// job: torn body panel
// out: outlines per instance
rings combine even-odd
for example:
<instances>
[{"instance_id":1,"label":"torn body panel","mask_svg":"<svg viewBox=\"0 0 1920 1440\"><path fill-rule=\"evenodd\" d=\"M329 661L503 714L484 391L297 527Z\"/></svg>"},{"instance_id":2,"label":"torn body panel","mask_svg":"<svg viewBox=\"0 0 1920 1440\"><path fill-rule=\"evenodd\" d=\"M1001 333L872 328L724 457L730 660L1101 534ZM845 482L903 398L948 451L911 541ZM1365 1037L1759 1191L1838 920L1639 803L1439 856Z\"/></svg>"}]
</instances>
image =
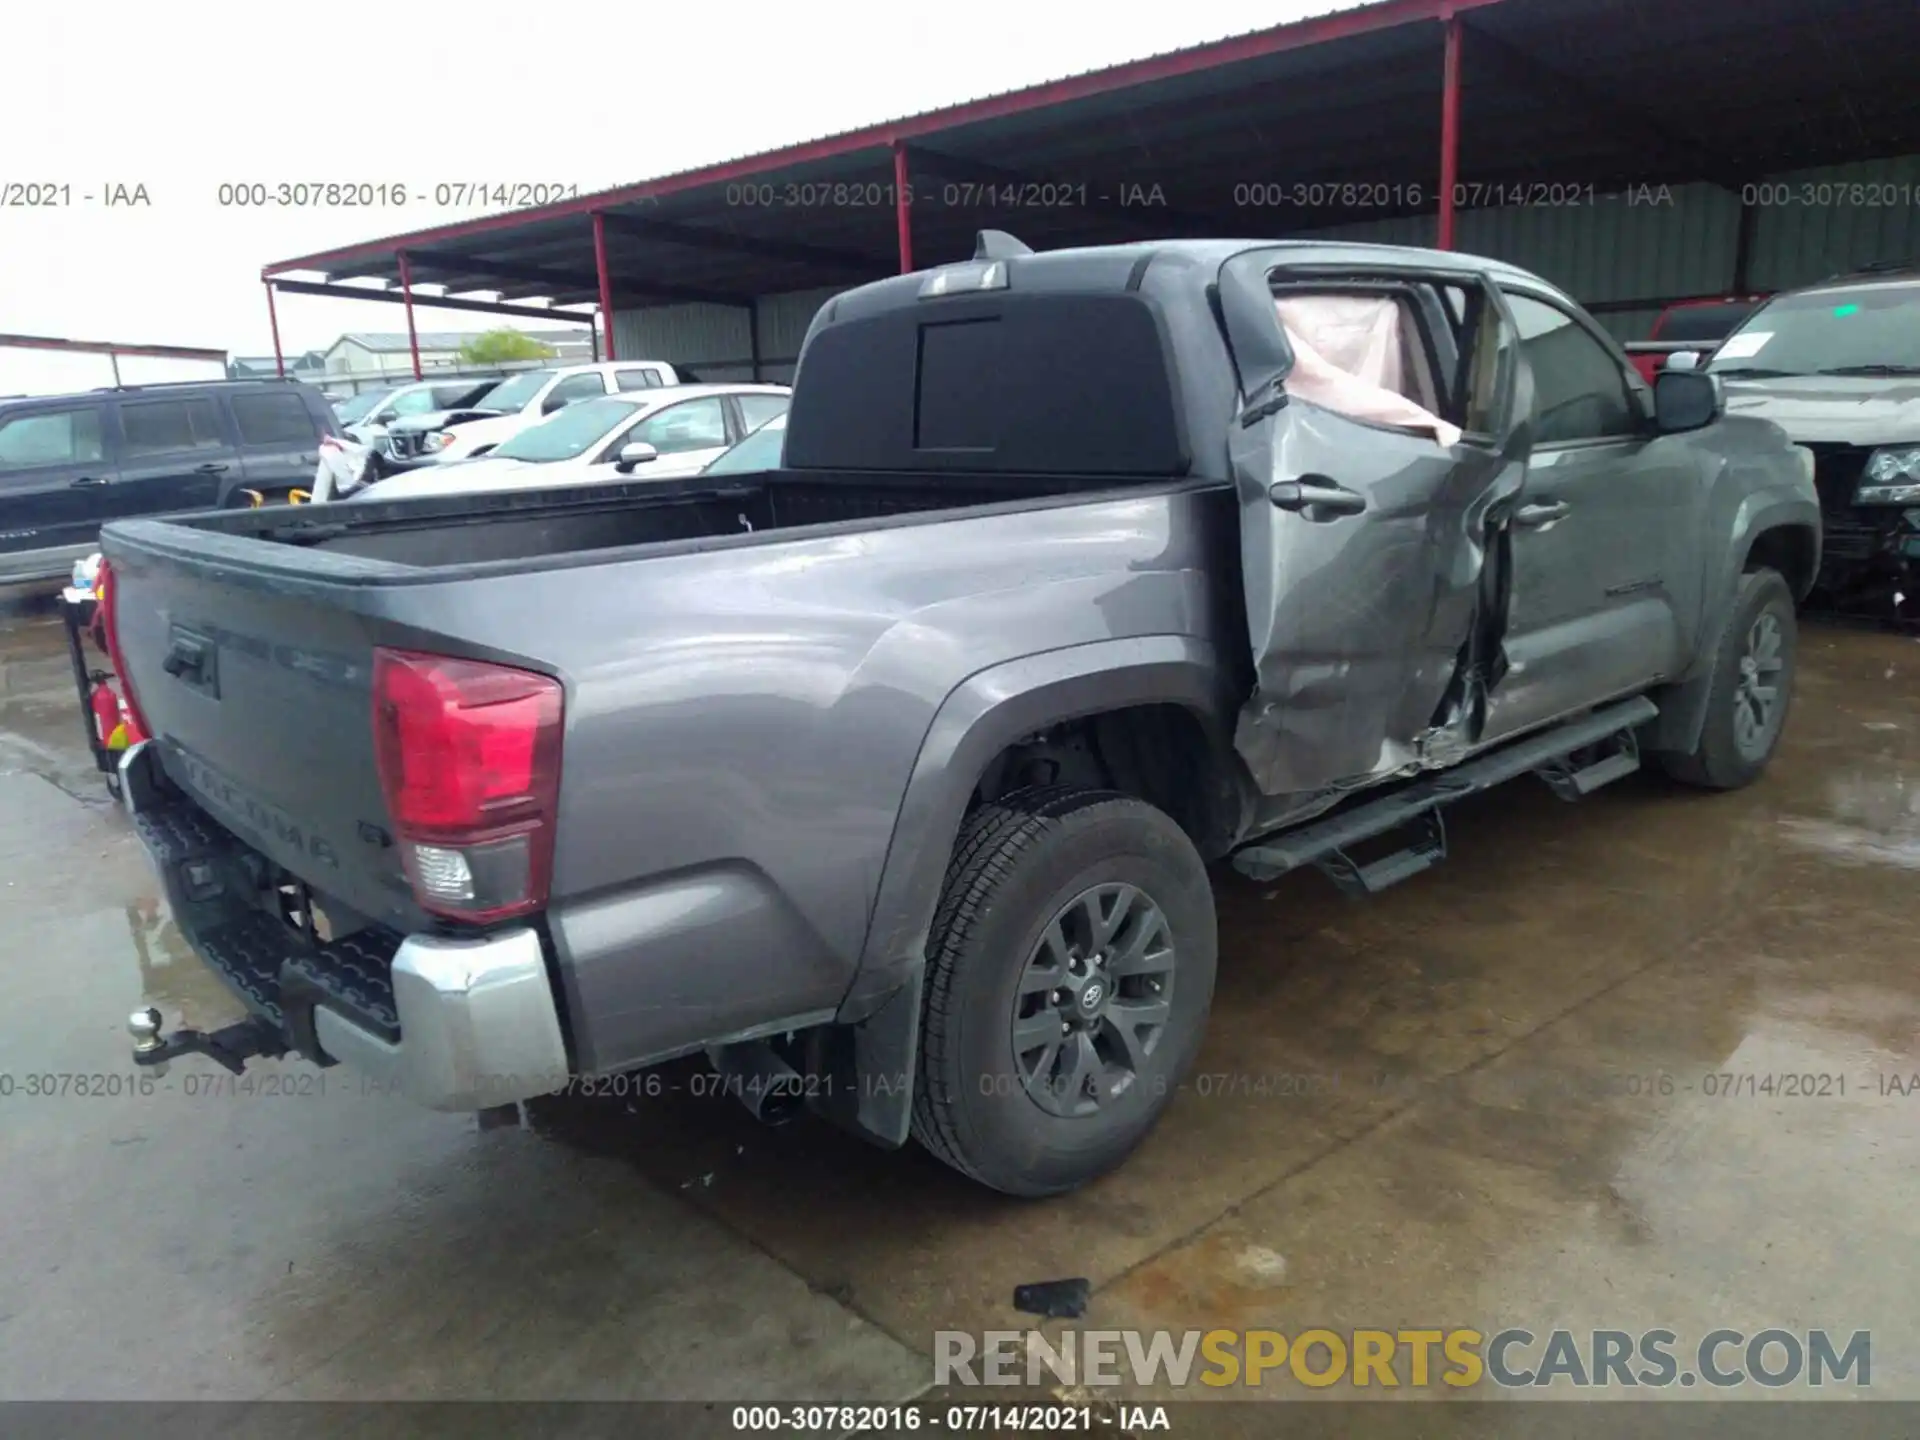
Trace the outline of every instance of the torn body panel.
<instances>
[{"instance_id":1,"label":"torn body panel","mask_svg":"<svg viewBox=\"0 0 1920 1440\"><path fill-rule=\"evenodd\" d=\"M1295 399L1260 425L1237 431L1233 444L1242 515L1242 557L1256 684L1236 726L1235 744L1264 794L1279 795L1342 788L1453 762L1477 741L1487 692L1498 679L1498 639L1506 589L1501 514L1520 489L1524 469L1489 451L1355 421ZM1291 483L1331 486L1357 496L1360 508L1334 514L1330 506L1282 507Z\"/></svg>"}]
</instances>

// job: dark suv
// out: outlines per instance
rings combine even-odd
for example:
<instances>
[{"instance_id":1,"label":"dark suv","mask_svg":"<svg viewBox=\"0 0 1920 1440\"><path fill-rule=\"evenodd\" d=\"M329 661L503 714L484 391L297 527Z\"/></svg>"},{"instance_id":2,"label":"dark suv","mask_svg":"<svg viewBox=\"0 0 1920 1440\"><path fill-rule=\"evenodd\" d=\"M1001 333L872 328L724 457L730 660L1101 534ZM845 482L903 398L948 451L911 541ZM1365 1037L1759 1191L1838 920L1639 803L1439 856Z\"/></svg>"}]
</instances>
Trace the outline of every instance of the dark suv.
<instances>
[{"instance_id":1,"label":"dark suv","mask_svg":"<svg viewBox=\"0 0 1920 1440\"><path fill-rule=\"evenodd\" d=\"M69 574L73 561L92 553L101 524L110 520L284 499L290 490L308 484L315 470L319 438L336 432L332 411L320 392L298 381L276 380L190 382L104 389L78 394L0 400L0 584L43 581Z\"/></svg>"}]
</instances>

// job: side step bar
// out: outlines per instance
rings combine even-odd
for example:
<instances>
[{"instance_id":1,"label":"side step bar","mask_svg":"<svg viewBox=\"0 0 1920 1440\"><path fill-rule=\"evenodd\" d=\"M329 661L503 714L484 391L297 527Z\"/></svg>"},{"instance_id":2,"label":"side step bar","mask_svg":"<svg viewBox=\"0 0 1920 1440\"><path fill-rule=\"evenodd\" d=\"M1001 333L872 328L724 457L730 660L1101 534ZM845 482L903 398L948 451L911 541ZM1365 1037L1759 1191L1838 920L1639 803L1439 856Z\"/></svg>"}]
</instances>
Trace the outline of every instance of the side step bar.
<instances>
[{"instance_id":1,"label":"side step bar","mask_svg":"<svg viewBox=\"0 0 1920 1440\"><path fill-rule=\"evenodd\" d=\"M1575 800L1640 768L1636 730L1658 716L1658 706L1643 696L1598 711L1498 749L1317 822L1254 841L1232 853L1234 868L1255 881L1271 880L1307 865L1317 865L1343 892L1371 895L1436 865L1448 853L1441 808L1461 798L1533 771L1562 799ZM1405 847L1380 859L1362 865L1348 854L1350 847L1404 826L1414 827ZM1598 747L1604 753L1576 768L1569 759L1578 752Z\"/></svg>"}]
</instances>

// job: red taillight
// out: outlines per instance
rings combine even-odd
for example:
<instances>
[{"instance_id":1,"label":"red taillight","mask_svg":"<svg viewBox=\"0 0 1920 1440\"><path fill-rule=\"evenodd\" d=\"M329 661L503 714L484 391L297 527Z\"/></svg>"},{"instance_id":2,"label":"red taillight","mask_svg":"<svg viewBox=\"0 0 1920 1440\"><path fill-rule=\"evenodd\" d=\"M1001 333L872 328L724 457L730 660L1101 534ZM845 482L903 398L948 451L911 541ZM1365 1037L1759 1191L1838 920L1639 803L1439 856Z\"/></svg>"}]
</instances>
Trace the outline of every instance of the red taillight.
<instances>
[{"instance_id":1,"label":"red taillight","mask_svg":"<svg viewBox=\"0 0 1920 1440\"><path fill-rule=\"evenodd\" d=\"M552 677L493 663L377 648L373 676L373 722L380 778L411 883L423 908L471 920L495 920L541 908L549 890L560 759L562 688Z\"/></svg>"},{"instance_id":2,"label":"red taillight","mask_svg":"<svg viewBox=\"0 0 1920 1440\"><path fill-rule=\"evenodd\" d=\"M115 611L117 585L112 568L103 556L99 569L99 611L102 633L111 663L120 683L128 731L128 744L136 743L148 737L150 733L139 705L119 641Z\"/></svg>"}]
</instances>

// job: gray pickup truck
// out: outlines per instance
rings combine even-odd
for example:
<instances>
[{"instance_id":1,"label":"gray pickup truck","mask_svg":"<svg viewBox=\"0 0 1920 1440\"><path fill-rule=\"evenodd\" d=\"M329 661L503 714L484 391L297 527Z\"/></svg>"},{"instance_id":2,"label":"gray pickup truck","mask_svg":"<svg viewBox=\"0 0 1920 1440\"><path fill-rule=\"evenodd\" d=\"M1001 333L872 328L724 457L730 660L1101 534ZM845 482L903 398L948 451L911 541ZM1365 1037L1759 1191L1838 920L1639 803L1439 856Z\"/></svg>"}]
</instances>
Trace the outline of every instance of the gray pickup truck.
<instances>
[{"instance_id":1,"label":"gray pickup truck","mask_svg":"<svg viewBox=\"0 0 1920 1440\"><path fill-rule=\"evenodd\" d=\"M1371 893L1444 858L1443 807L1463 794L1531 773L1571 800L1652 760L1686 783L1730 789L1757 777L1779 738L1793 678L1796 603L1817 571L1821 530L1810 459L1769 422L1725 417L1714 376L1665 373L1653 388L1568 296L1521 269L1455 254L1349 244L1192 240L1041 253L988 231L974 260L859 287L825 305L804 342L780 470L681 482L126 521L105 532L111 642L146 736L123 760L124 795L186 939L249 1008L234 1026L166 1034L157 1011L133 1017L138 1063L199 1053L237 1070L257 1054L347 1064L438 1109L475 1109L701 1052L763 1118L809 1109L888 1146L912 1139L985 1185L1029 1196L1068 1190L1122 1161L1155 1123L1199 1049L1217 966L1210 862L1263 878L1314 865L1348 891Z\"/></svg>"}]
</instances>

